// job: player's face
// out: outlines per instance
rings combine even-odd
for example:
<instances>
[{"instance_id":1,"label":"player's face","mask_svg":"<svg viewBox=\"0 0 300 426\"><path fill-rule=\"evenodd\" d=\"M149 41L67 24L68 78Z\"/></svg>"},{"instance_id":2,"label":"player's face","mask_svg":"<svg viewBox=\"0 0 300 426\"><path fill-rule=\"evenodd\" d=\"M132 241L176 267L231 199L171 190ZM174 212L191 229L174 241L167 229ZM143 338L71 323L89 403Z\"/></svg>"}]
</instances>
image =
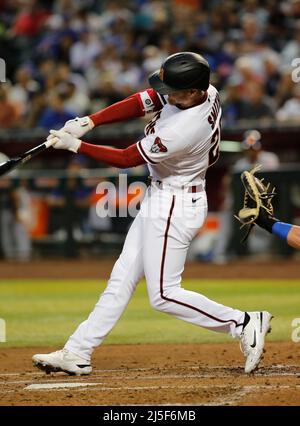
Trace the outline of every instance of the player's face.
<instances>
[{"instance_id":1,"label":"player's face","mask_svg":"<svg viewBox=\"0 0 300 426\"><path fill-rule=\"evenodd\" d=\"M199 104L203 96L203 92L198 90L190 89L192 90L185 90L174 92L168 95L168 103L172 105L174 105L180 109L186 109L190 108Z\"/></svg>"}]
</instances>

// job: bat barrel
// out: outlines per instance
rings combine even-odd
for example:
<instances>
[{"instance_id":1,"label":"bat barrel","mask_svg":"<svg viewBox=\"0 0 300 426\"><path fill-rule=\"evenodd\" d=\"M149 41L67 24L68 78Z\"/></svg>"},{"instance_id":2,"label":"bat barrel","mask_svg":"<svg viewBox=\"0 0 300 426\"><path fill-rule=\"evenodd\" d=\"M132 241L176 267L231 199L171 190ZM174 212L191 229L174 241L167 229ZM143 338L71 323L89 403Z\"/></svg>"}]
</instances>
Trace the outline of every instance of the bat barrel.
<instances>
[{"instance_id":1,"label":"bat barrel","mask_svg":"<svg viewBox=\"0 0 300 426\"><path fill-rule=\"evenodd\" d=\"M9 172L16 167L21 164L23 164L27 162L32 158L38 154L42 152L53 145L57 140L57 138L53 138L49 140L48 140L34 148L31 149L22 154L18 157L9 160L1 164L0 165L0 176L1 176Z\"/></svg>"},{"instance_id":2,"label":"bat barrel","mask_svg":"<svg viewBox=\"0 0 300 426\"><path fill-rule=\"evenodd\" d=\"M1 176L7 173L13 169L21 163L21 158L17 158L15 159L11 159L1 164L0 165L0 176Z\"/></svg>"}]
</instances>

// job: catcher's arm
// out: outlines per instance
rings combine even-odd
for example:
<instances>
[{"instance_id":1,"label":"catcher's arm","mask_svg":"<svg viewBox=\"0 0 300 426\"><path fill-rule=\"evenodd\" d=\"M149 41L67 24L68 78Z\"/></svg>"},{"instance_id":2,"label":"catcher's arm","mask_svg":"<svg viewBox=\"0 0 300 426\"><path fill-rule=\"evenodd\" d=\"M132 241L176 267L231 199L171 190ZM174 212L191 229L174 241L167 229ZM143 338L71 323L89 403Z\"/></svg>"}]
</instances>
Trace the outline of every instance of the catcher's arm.
<instances>
[{"instance_id":1,"label":"catcher's arm","mask_svg":"<svg viewBox=\"0 0 300 426\"><path fill-rule=\"evenodd\" d=\"M270 190L270 184L264 184L262 179L260 180L254 175L261 167L257 166L249 172L246 171L241 174L241 179L245 188L244 204L242 209L238 212L238 216L234 216L242 223L241 227L248 226L247 232L242 241L246 241L246 240L255 224L284 241L290 246L297 249L300 249L300 227L292 224L279 221L273 214L272 198L276 195L274 187Z\"/></svg>"},{"instance_id":2,"label":"catcher's arm","mask_svg":"<svg viewBox=\"0 0 300 426\"><path fill-rule=\"evenodd\" d=\"M298 226L292 225L287 235L287 241L290 246L297 249L300 249L300 227Z\"/></svg>"}]
</instances>

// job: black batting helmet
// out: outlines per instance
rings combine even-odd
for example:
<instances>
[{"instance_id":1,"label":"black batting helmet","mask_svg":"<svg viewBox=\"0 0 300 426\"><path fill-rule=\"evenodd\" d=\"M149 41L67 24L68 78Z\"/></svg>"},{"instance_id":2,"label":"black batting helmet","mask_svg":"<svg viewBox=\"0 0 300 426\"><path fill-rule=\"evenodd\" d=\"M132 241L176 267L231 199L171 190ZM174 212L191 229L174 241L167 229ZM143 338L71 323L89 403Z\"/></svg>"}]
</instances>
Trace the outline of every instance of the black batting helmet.
<instances>
[{"instance_id":1,"label":"black batting helmet","mask_svg":"<svg viewBox=\"0 0 300 426\"><path fill-rule=\"evenodd\" d=\"M192 52L180 52L167 57L163 63L160 70L154 72L149 78L149 82L152 88L153 88L158 92L162 94L168 94L177 91L188 89L198 89L206 91L209 87L210 69L208 62L199 54Z\"/></svg>"}]
</instances>

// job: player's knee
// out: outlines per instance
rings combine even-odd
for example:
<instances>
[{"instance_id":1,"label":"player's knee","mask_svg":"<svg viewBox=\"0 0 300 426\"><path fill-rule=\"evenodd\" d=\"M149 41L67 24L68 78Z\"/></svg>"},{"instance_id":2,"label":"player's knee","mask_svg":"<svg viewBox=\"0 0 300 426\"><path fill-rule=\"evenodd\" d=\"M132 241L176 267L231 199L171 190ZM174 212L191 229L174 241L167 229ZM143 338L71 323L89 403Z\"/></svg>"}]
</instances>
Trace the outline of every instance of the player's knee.
<instances>
[{"instance_id":1,"label":"player's knee","mask_svg":"<svg viewBox=\"0 0 300 426\"><path fill-rule=\"evenodd\" d=\"M159 311L165 312L168 310L167 306L168 304L166 300L164 299L160 293L156 293L156 294L150 296L149 298L151 307L156 310Z\"/></svg>"}]
</instances>

